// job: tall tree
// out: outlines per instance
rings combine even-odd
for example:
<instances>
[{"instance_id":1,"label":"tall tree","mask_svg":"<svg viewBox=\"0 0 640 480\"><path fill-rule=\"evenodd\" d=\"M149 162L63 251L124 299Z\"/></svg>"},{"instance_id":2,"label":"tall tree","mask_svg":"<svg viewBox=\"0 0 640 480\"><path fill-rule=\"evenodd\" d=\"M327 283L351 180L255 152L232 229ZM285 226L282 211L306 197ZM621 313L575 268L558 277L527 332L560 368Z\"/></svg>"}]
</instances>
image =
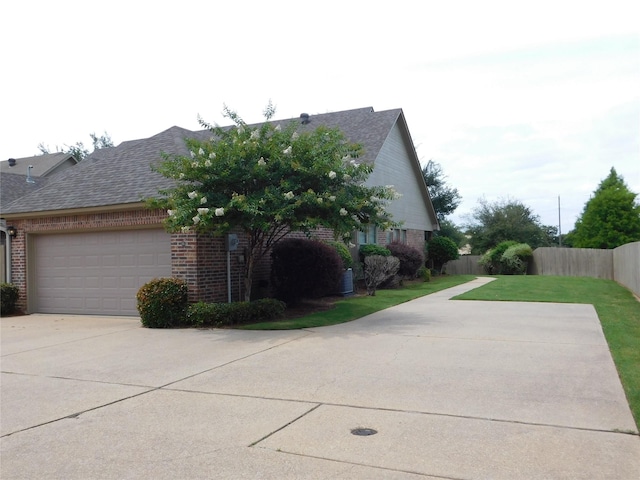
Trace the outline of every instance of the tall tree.
<instances>
[{"instance_id":1,"label":"tall tree","mask_svg":"<svg viewBox=\"0 0 640 480\"><path fill-rule=\"evenodd\" d=\"M622 176L618 175L616 169L612 167L609 174L600 184L586 204L580 216L576 221L574 230L568 235L573 246L579 248L594 248L611 249L624 244L640 240L640 206L636 201L637 194L630 191Z\"/></svg>"},{"instance_id":2,"label":"tall tree","mask_svg":"<svg viewBox=\"0 0 640 480\"><path fill-rule=\"evenodd\" d=\"M74 156L78 162L82 160L91 153L85 146L83 142L77 142L73 145L65 145L61 148L56 146L56 152L68 153ZM104 148L113 147L114 144L110 136L106 131L104 134L99 136L94 133L90 134L93 146L93 151ZM42 142L37 146L41 154L47 154L51 153L50 147Z\"/></svg>"},{"instance_id":3,"label":"tall tree","mask_svg":"<svg viewBox=\"0 0 640 480\"><path fill-rule=\"evenodd\" d=\"M425 180L431 199L439 221L444 220L446 216L451 214L456 210L462 199L457 189L448 186L445 180L446 177L440 164L430 159L422 169L422 174Z\"/></svg>"},{"instance_id":4,"label":"tall tree","mask_svg":"<svg viewBox=\"0 0 640 480\"><path fill-rule=\"evenodd\" d=\"M541 224L538 216L533 213L531 209L518 200L510 199L502 199L491 204L485 199L480 199L478 207L473 211L472 221L468 227L468 232L471 236L470 243L473 254L482 254L504 241L510 240L528 244L533 248L551 245L553 236L556 231L555 227L545 226Z\"/></svg>"},{"instance_id":5,"label":"tall tree","mask_svg":"<svg viewBox=\"0 0 640 480\"><path fill-rule=\"evenodd\" d=\"M162 192L163 199L148 202L150 206L169 209L165 225L169 231L223 234L237 228L246 234L249 244L244 266L245 299L250 300L254 265L291 231L311 233L318 227L327 227L333 230L337 237L348 238L353 231L370 224L386 229L394 225L384 206L398 196L392 187L363 185L374 167L356 160L362 146L349 143L341 131L320 126L312 132L297 133L298 123L294 121L283 127L270 121L275 111L270 104L265 111L265 122L259 126L249 126L234 112L225 107L225 116L234 122L233 128L213 127L200 119L202 126L211 130L212 135L208 141L186 140L190 155L166 155L157 170L163 175L176 180L176 187Z\"/></svg>"}]
</instances>

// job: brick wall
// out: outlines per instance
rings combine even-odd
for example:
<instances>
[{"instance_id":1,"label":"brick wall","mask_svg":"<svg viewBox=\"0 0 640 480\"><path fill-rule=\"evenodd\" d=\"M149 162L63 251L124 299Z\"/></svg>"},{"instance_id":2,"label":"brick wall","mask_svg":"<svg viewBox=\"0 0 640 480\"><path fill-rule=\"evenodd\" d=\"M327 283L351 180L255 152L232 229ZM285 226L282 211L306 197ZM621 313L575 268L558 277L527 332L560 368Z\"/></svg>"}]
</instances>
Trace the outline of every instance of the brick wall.
<instances>
[{"instance_id":1,"label":"brick wall","mask_svg":"<svg viewBox=\"0 0 640 480\"><path fill-rule=\"evenodd\" d=\"M12 281L19 289L18 309L27 310L27 281L26 236L31 233L58 233L86 231L95 231L122 228L130 228L152 226L160 226L167 213L159 210L140 209L124 211L71 215L51 216L9 221L16 228L18 233L11 243Z\"/></svg>"},{"instance_id":2,"label":"brick wall","mask_svg":"<svg viewBox=\"0 0 640 480\"><path fill-rule=\"evenodd\" d=\"M52 233L92 231L161 226L166 213L158 210L140 209L140 210L57 216L17 220L11 220L11 224L17 228L18 234L12 241L12 281L20 290L18 307L26 311L27 306L27 268L25 256L26 236L30 233ZM227 282L227 256L223 237L190 233L192 234L172 234L171 241L172 276L184 279L189 284L189 301L226 302L228 297ZM243 300L245 291L244 282L244 265L240 258L247 255L248 238L237 230L240 242L237 250L230 253L231 277L231 301ZM252 297L256 298L269 295L270 256L268 253L264 259L255 266ZM407 243L424 252L424 231L407 230ZM312 238L323 240L333 240L333 231L323 228L313 232ZM386 232L378 232L378 243L382 245L386 244ZM291 236L306 237L301 233L292 233Z\"/></svg>"}]
</instances>

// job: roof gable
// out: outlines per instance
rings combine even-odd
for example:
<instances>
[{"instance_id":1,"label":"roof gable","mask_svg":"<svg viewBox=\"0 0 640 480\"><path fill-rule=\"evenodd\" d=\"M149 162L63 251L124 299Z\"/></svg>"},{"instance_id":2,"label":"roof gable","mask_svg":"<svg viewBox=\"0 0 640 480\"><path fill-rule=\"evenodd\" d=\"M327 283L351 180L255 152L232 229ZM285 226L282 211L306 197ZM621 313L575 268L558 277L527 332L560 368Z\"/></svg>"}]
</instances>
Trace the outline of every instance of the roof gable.
<instances>
[{"instance_id":1,"label":"roof gable","mask_svg":"<svg viewBox=\"0 0 640 480\"><path fill-rule=\"evenodd\" d=\"M63 170L78 163L74 156L70 153L59 152L55 153L39 155L35 156L12 159L15 163L13 166L9 160L0 161L0 173L23 174L27 176L28 168L31 164L30 176L35 177L44 177Z\"/></svg>"}]
</instances>

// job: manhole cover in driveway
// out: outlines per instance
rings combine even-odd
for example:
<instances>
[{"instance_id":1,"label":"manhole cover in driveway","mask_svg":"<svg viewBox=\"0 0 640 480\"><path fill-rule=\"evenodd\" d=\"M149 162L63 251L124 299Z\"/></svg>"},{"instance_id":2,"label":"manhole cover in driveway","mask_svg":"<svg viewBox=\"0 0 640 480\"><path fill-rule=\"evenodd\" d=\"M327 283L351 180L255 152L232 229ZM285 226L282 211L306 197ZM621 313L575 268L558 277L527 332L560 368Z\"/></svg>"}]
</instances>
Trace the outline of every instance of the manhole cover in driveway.
<instances>
[{"instance_id":1,"label":"manhole cover in driveway","mask_svg":"<svg viewBox=\"0 0 640 480\"><path fill-rule=\"evenodd\" d=\"M367 436L374 435L378 433L377 430L370 428L356 428L351 430L351 434L358 436Z\"/></svg>"}]
</instances>

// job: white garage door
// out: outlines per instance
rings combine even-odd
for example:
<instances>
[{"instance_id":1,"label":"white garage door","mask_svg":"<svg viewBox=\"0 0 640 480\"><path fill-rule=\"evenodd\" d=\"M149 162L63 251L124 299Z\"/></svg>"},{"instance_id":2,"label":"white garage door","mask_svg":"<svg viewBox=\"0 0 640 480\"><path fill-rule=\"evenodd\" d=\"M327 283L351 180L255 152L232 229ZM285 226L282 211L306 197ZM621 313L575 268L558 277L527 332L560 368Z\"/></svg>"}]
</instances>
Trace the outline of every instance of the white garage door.
<instances>
[{"instance_id":1,"label":"white garage door","mask_svg":"<svg viewBox=\"0 0 640 480\"><path fill-rule=\"evenodd\" d=\"M42 235L34 236L35 269L30 270L35 276L34 300L32 310L43 313L94 314L117 315L137 315L136 302L136 293L141 286L152 278L171 276L171 257L170 236L165 230L149 230L119 231Z\"/></svg>"}]
</instances>

